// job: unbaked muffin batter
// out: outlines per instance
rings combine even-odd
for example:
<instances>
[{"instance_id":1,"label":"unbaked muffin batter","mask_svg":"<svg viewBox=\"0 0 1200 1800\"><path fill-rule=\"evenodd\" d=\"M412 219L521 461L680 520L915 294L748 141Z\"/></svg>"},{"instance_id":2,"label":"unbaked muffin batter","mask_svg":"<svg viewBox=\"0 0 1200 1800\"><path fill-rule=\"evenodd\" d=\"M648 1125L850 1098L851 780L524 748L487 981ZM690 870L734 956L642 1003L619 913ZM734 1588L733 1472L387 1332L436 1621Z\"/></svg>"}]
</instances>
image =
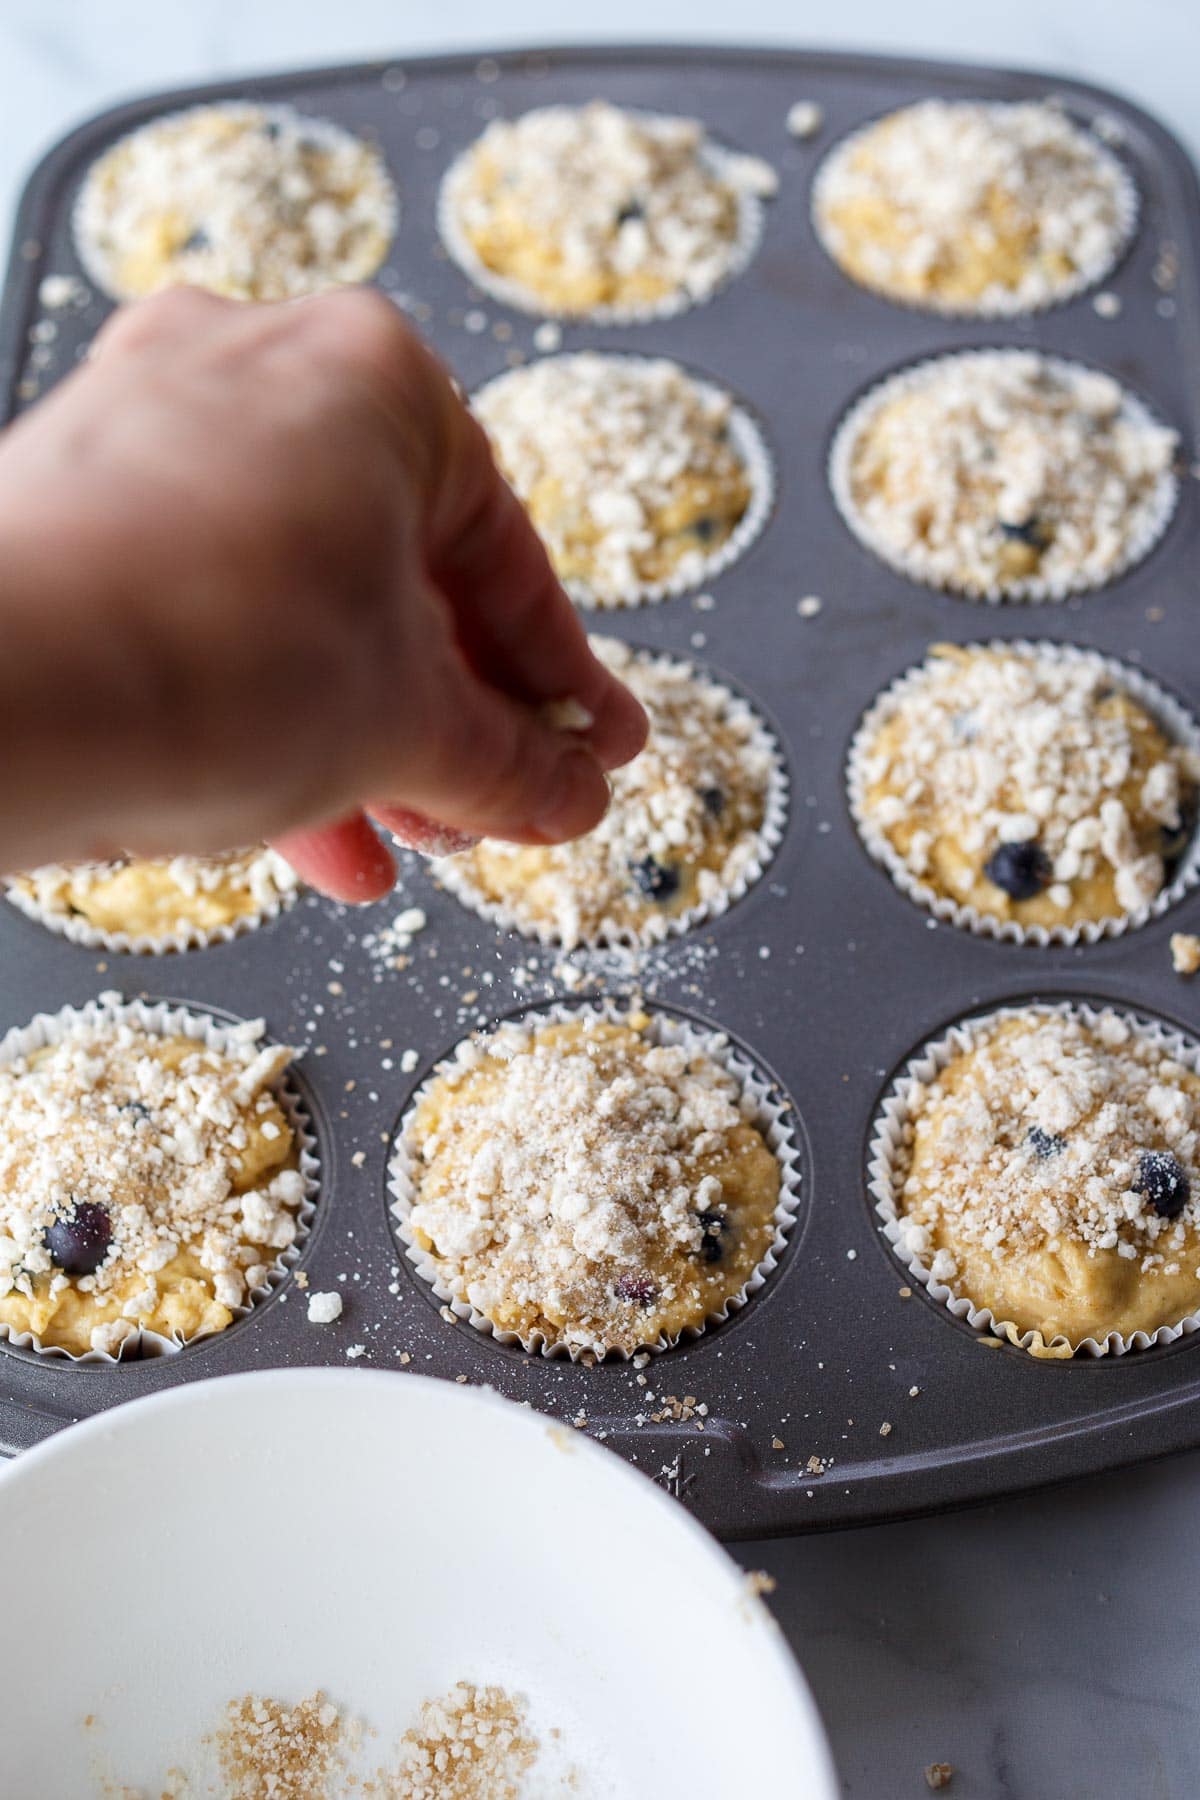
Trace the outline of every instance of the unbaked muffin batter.
<instances>
[{"instance_id":1,"label":"unbaked muffin batter","mask_svg":"<svg viewBox=\"0 0 1200 1800\"><path fill-rule=\"evenodd\" d=\"M531 1026L510 1024L469 1040L423 1093L406 1133L414 1170L410 1230L448 1288L502 1331L603 1354L657 1344L704 1323L741 1292L773 1243L782 1172L735 1077L704 1052L654 1041L648 1017L635 1013L621 1023L590 1017Z\"/></svg>"},{"instance_id":2,"label":"unbaked muffin batter","mask_svg":"<svg viewBox=\"0 0 1200 1800\"><path fill-rule=\"evenodd\" d=\"M939 646L894 695L886 697L861 747L862 817L867 829L881 834L912 876L933 893L996 919L1027 926L1066 926L1115 918L1151 903L1170 878L1194 828L1199 767L1192 751L1173 743L1140 704L1117 686L1101 661L1027 646Z\"/></svg>"},{"instance_id":3,"label":"unbaked muffin batter","mask_svg":"<svg viewBox=\"0 0 1200 1800\"><path fill-rule=\"evenodd\" d=\"M732 438L733 403L729 394L697 381L670 360L583 353L549 358L499 377L475 395L472 406L491 438L500 468L525 505L561 579L582 589L581 596L604 606L628 603L659 583L698 583L746 514L752 498L751 472Z\"/></svg>"},{"instance_id":4,"label":"unbaked muffin batter","mask_svg":"<svg viewBox=\"0 0 1200 1800\"><path fill-rule=\"evenodd\" d=\"M0 1067L0 1324L77 1355L96 1349L113 1354L140 1328L183 1341L222 1330L267 1278L271 1264L294 1242L305 1184L291 1127L272 1089L294 1052L260 1043L261 1025L237 1028L222 1051L185 1036L161 1036L124 1020L72 1021L60 1042Z\"/></svg>"},{"instance_id":5,"label":"unbaked muffin batter","mask_svg":"<svg viewBox=\"0 0 1200 1800\"><path fill-rule=\"evenodd\" d=\"M1115 1013L1104 1012L1093 1026L1082 1018L1031 1007L1012 1017L984 1021L973 1031L973 1041L913 1098L897 1171L903 1245L941 1282L1019 1333L1039 1332L1041 1352L1058 1340L1060 1349L1115 1332L1125 1337L1179 1322L1200 1304L1200 1077Z\"/></svg>"},{"instance_id":6,"label":"unbaked muffin batter","mask_svg":"<svg viewBox=\"0 0 1200 1800\"><path fill-rule=\"evenodd\" d=\"M1166 522L1176 492L1172 468L1179 441L1175 432L1157 423L1116 381L1101 373L1033 352L965 352L918 366L883 385L852 414L835 449L831 473L849 525L883 558L914 578L975 597L1055 597L1100 585L1146 553Z\"/></svg>"},{"instance_id":7,"label":"unbaked muffin batter","mask_svg":"<svg viewBox=\"0 0 1200 1800\"><path fill-rule=\"evenodd\" d=\"M580 107L558 105L536 109L515 120L495 120L449 174L443 198L444 220L452 250L458 236L485 270L513 285L534 308L580 316L603 307L640 310L670 301L704 299L730 274L739 256L741 193L771 191L773 171L753 158L713 157L700 121L624 110L599 100Z\"/></svg>"},{"instance_id":8,"label":"unbaked muffin batter","mask_svg":"<svg viewBox=\"0 0 1200 1800\"><path fill-rule=\"evenodd\" d=\"M239 299L280 300L368 279L384 261L393 235L397 201L381 157L375 147L323 121L305 118L286 108L224 103L199 107L153 121L119 141L89 171L76 214L77 238L86 267L114 298L134 299L182 282Z\"/></svg>"},{"instance_id":9,"label":"unbaked muffin batter","mask_svg":"<svg viewBox=\"0 0 1200 1800\"><path fill-rule=\"evenodd\" d=\"M1132 186L1115 157L1060 109L1045 102L1001 103L929 100L896 111L845 140L829 157L816 179L814 212L817 228L828 251L851 278L894 299L935 309L985 314L1039 308L1101 278L1119 254L1131 228L1134 206Z\"/></svg>"},{"instance_id":10,"label":"unbaked muffin batter","mask_svg":"<svg viewBox=\"0 0 1200 1800\"><path fill-rule=\"evenodd\" d=\"M640 700L649 715L650 739L640 756L611 775L612 802L602 822L588 835L557 846L521 846L491 839L439 866L442 881L468 901L482 899L501 906L521 929L535 935L555 935L566 947L633 934L642 941L663 937L676 917L699 906L715 910L748 879L769 851L762 834L772 782L780 780L774 743L748 704L686 665L637 651L614 639L592 638L592 648Z\"/></svg>"},{"instance_id":11,"label":"unbaked muffin batter","mask_svg":"<svg viewBox=\"0 0 1200 1800\"><path fill-rule=\"evenodd\" d=\"M69 865L47 865L15 878L11 885L41 913L66 919L76 918L101 931L137 939L161 939L180 934L209 932L276 908L294 894L299 881L288 863L273 850L262 848L209 858L181 857L166 859L128 858L110 862Z\"/></svg>"}]
</instances>

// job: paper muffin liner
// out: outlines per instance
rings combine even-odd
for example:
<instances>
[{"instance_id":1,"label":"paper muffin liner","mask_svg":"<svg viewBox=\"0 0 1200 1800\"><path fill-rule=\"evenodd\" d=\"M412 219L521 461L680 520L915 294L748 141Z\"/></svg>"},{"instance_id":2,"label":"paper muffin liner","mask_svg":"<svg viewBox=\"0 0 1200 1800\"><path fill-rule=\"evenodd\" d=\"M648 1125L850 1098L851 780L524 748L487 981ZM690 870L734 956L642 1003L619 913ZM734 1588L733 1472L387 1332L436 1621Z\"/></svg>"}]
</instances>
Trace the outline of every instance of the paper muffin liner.
<instances>
[{"instance_id":1,"label":"paper muffin liner","mask_svg":"<svg viewBox=\"0 0 1200 1800\"><path fill-rule=\"evenodd\" d=\"M1127 1337L1113 1330L1101 1338L1090 1336L1073 1344L1063 1335L1047 1341L1038 1329L1021 1330L1011 1321L1004 1320L934 1278L928 1266L903 1242L902 1217L896 1202L902 1174L901 1155L915 1089L934 1080L958 1055L974 1047L982 1031L1002 1020L1034 1014L1070 1017L1095 1027L1103 1013L1115 1013L1143 1040L1152 1042L1188 1068L1200 1074L1200 1044L1162 1022L1121 1005L1094 1006L1084 1002L1032 1002L1026 1005L1006 1005L957 1023L913 1053L893 1082L876 1113L868 1153L868 1189L884 1233L900 1267L954 1317L984 1336L1006 1341L1044 1360L1066 1360L1080 1356L1117 1356L1158 1345L1166 1345L1200 1330L1200 1311L1149 1332L1140 1329Z\"/></svg>"},{"instance_id":2,"label":"paper muffin liner","mask_svg":"<svg viewBox=\"0 0 1200 1800\"><path fill-rule=\"evenodd\" d=\"M738 185L735 174L743 156L706 138L697 153L709 171L732 186L737 206L737 228L726 267L708 289L696 295L681 289L656 301L637 304L603 304L581 313L552 305L521 282L496 273L481 259L460 223L460 197L469 176L471 160L478 143L477 137L450 165L442 179L437 200L437 229L446 251L473 285L498 303L528 315L574 325L625 326L668 320L707 302L744 272L760 245L764 222L764 199ZM672 117L647 109L621 109L650 123Z\"/></svg>"},{"instance_id":3,"label":"paper muffin liner","mask_svg":"<svg viewBox=\"0 0 1200 1800\"><path fill-rule=\"evenodd\" d=\"M671 361L705 400L733 400L728 423L728 440L743 467L751 489L747 509L727 539L698 563L692 559L658 581L636 581L617 594L601 596L585 581L564 579L562 585L577 605L587 610L612 611L658 602L708 585L740 558L762 532L772 512L776 491L775 465L764 432L749 410L720 385L700 377L674 359L634 354L598 352L614 365L637 366L656 361ZM502 373L478 389L472 399L522 377L524 366ZM569 352L541 361L571 360L573 353Z\"/></svg>"},{"instance_id":4,"label":"paper muffin liner","mask_svg":"<svg viewBox=\"0 0 1200 1800\"><path fill-rule=\"evenodd\" d=\"M125 295L115 283L108 260L95 241L87 218L92 176L98 165L112 152L147 131L216 109L235 116L252 113L272 121L302 125L305 135L327 146L364 143L377 152L385 181L388 215L384 225L388 242L374 269L365 270L359 281L370 281L385 261L395 240L400 214L399 196L379 144L330 121L301 112L287 104L263 104L233 99L226 101L209 101L154 116L104 147L90 163L73 203L70 224L72 242L85 273L99 291L119 304L142 296ZM323 291L331 287L357 284L325 280L305 293Z\"/></svg>"},{"instance_id":5,"label":"paper muffin liner","mask_svg":"<svg viewBox=\"0 0 1200 1800\"><path fill-rule=\"evenodd\" d=\"M30 919L72 942L90 949L114 953L159 956L207 948L219 943L229 942L277 919L295 904L302 886L297 876L291 889L280 889L255 909L225 924L205 929L197 924L163 935L105 931L81 916L62 912L41 904L35 895L24 892L13 877L4 884L6 898Z\"/></svg>"},{"instance_id":6,"label":"paper muffin liner","mask_svg":"<svg viewBox=\"0 0 1200 1800\"><path fill-rule=\"evenodd\" d=\"M819 244L845 278L857 287L906 310L949 318L986 320L1036 316L1068 303L1103 283L1123 260L1137 233L1140 216L1140 193L1135 179L1123 160L1097 136L1090 124L1067 112L1071 122L1086 137L1097 162L1115 174L1119 219L1117 232L1109 251L1037 301L1002 292L972 303L900 295L884 284L871 283L846 268L835 247L837 234L828 227L822 215L823 198L842 162L862 139L900 108L891 108L840 138L825 154L813 177L809 217ZM987 106L1002 106L1007 103L990 100L971 101L969 96L959 96L960 101Z\"/></svg>"},{"instance_id":7,"label":"paper muffin liner","mask_svg":"<svg viewBox=\"0 0 1200 1800\"><path fill-rule=\"evenodd\" d=\"M536 923L519 917L505 901L492 899L472 878L462 858L447 856L433 866L437 882L477 915L499 929L554 948L644 950L716 920L761 880L781 844L788 820L790 781L779 737L748 698L691 660L636 646L628 646L639 663L682 670L706 686L714 688L729 698L729 715L753 726L749 747L770 757L770 766L763 819L755 836L754 852L734 880L718 894L672 915L656 910L638 930L631 926L600 930L568 941L552 922Z\"/></svg>"},{"instance_id":8,"label":"paper muffin liner","mask_svg":"<svg viewBox=\"0 0 1200 1800\"><path fill-rule=\"evenodd\" d=\"M185 1036L219 1052L230 1049L237 1027L202 1011L163 1002L125 1001L118 992L104 993L80 1008L65 1006L54 1014L38 1014L25 1025L11 1028L0 1040L0 1065L59 1042L78 1023L131 1024L159 1036ZM280 1286L300 1258L314 1218L319 1181L318 1147L311 1119L289 1071L285 1071L272 1091L292 1128L306 1194L293 1214L298 1232L292 1245L274 1256L265 1285L251 1291L248 1301L231 1309L235 1322L247 1316L256 1304ZM180 1340L141 1327L122 1343L117 1354L91 1349L78 1355L62 1347L43 1344L37 1333L17 1331L0 1321L0 1343L78 1365L98 1365L173 1354L218 1335L211 1333Z\"/></svg>"},{"instance_id":9,"label":"paper muffin liner","mask_svg":"<svg viewBox=\"0 0 1200 1800\"><path fill-rule=\"evenodd\" d=\"M742 1092L752 1098L756 1107L752 1120L780 1165L781 1179L772 1243L746 1283L717 1310L673 1336L661 1336L630 1351L610 1349L603 1358L630 1362L634 1357L669 1350L685 1339L694 1340L744 1307L774 1272L796 1221L802 1196L802 1153L793 1111L785 1096L744 1051L721 1032L650 1003L644 1008L650 1019L645 1035L655 1044L683 1044L689 1051L703 1053L736 1077ZM408 1136L416 1113L435 1081L466 1058L502 1024L541 1027L585 1018L623 1023L630 1004L607 998L579 1003L555 1002L535 1006L461 1042L431 1070L410 1097L398 1127L388 1168L388 1187L395 1232L414 1271L453 1315L503 1345L519 1344L524 1351L548 1359L601 1360L600 1348L548 1340L540 1330L523 1335L498 1328L469 1302L457 1298L440 1274L436 1258L416 1243L409 1222L417 1191L417 1167Z\"/></svg>"},{"instance_id":10,"label":"paper muffin liner","mask_svg":"<svg viewBox=\"0 0 1200 1800\"><path fill-rule=\"evenodd\" d=\"M1024 926L943 896L910 870L885 833L867 813L865 763L876 735L910 693L919 690L933 660L929 657L900 674L871 705L856 730L848 752L846 782L849 809L861 839L870 856L884 867L899 891L934 917L979 936L1016 944L1039 947L1090 944L1134 930L1163 915L1200 882L1200 825L1196 826L1171 878L1151 901L1135 909L1100 920L1050 926ZM958 646L966 650L1027 652L1052 661L1094 669L1143 708L1172 743L1200 756L1200 725L1179 700L1141 671L1114 658L1069 644L1013 639Z\"/></svg>"},{"instance_id":11,"label":"paper muffin liner","mask_svg":"<svg viewBox=\"0 0 1200 1800\"><path fill-rule=\"evenodd\" d=\"M885 565L907 579L960 600L982 605L1057 603L1074 595L1103 591L1144 560L1164 534L1173 517L1179 497L1179 478L1170 468L1158 479L1139 530L1131 533L1120 560L1098 580L1079 575L1047 580L1034 575L1006 584L969 588L941 579L922 566L920 556L900 554L864 517L853 494L851 471L854 450L861 434L882 405L923 385L924 378L942 366L984 356L1014 358L1036 355L1050 370L1075 376L1108 373L1081 362L1049 354L1033 346L991 346L982 345L923 359L879 380L854 402L841 419L831 443L827 467L827 482L840 515L855 538ZM1119 381L1126 418L1139 425L1160 427L1166 423L1140 397Z\"/></svg>"}]
</instances>

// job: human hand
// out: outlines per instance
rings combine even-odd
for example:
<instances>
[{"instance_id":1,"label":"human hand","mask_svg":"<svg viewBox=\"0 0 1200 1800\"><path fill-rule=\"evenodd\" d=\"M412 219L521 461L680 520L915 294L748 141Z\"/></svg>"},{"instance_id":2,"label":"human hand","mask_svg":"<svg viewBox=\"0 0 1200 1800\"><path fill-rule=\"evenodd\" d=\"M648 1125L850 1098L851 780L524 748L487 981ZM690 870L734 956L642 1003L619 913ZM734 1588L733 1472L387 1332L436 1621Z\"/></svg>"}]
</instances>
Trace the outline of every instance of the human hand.
<instances>
[{"instance_id":1,"label":"human hand","mask_svg":"<svg viewBox=\"0 0 1200 1800\"><path fill-rule=\"evenodd\" d=\"M0 739L7 770L0 807L0 862L9 867L118 854L208 853L269 837L311 883L345 900L374 900L390 888L394 865L365 815L411 840L433 819L457 832L550 843L591 829L608 804L604 772L638 753L646 730L640 706L597 660L519 504L496 472L485 438L435 360L381 295L349 290L283 306L248 307L181 288L119 313L99 336L94 357L0 439ZM546 703L573 698L593 722L577 732L554 727Z\"/></svg>"}]
</instances>

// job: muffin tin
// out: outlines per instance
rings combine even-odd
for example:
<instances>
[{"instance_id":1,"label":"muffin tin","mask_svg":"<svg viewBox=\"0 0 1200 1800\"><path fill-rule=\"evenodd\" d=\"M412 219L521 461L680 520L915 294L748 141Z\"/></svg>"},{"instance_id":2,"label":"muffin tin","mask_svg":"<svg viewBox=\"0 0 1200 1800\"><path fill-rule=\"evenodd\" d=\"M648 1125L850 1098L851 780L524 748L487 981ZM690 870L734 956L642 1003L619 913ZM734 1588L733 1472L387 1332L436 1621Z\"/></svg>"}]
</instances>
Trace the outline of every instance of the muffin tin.
<instances>
[{"instance_id":1,"label":"muffin tin","mask_svg":"<svg viewBox=\"0 0 1200 1800\"><path fill-rule=\"evenodd\" d=\"M9 416L71 368L110 309L101 297L50 311L38 299L46 275L82 275L70 234L71 207L87 165L120 134L157 113L223 95L287 103L378 138L401 192L400 227L381 280L473 389L534 347L538 322L473 291L437 239L436 199L442 172L494 114L602 95L620 104L699 115L717 140L769 159L782 178L751 265L703 307L638 326L562 325L562 346L669 355L724 384L762 420L778 475L775 514L759 538L710 584L711 606L688 594L596 619L602 630L695 659L749 695L779 730L789 763L792 807L783 841L763 880L718 920L634 958L622 951L561 953L499 932L436 887L427 866L408 858L395 896L360 914L306 895L282 917L229 943L161 958L97 954L0 905L1 1028L113 988L239 1017L264 1013L273 1038L308 1046L298 1076L320 1143L321 1197L301 1261L312 1291L340 1289L346 1308L336 1325L310 1325L295 1275L225 1333L174 1354L100 1369L0 1350L0 1441L14 1452L78 1417L165 1386L239 1369L346 1361L486 1384L607 1441L727 1537L854 1524L982 1499L1200 1443L1200 1348L1188 1340L1122 1357L1051 1364L985 1341L907 1284L866 1197L866 1153L879 1100L912 1050L961 1015L1032 997L1114 1001L1196 1031L1200 993L1171 972L1169 933L1200 928L1196 894L1139 929L1093 945L1037 947L983 939L927 917L869 859L846 808L845 753L864 709L935 641L1030 636L1080 644L1132 662L1200 707L1194 572L1200 552L1200 497L1185 478L1175 519L1149 558L1103 591L1051 606L979 608L904 580L862 549L840 520L825 477L829 441L847 406L884 373L943 350L986 344L1033 345L1111 370L1179 429L1194 458L1200 408L1200 196L1184 154L1155 122L1110 94L1043 76L873 58L781 52L573 50L446 58L279 76L145 99L86 124L46 157L23 198L0 324L0 375ZM416 1086L467 1029L550 998L632 992L728 1030L793 1107L804 1182L801 1211L775 1273L735 1318L646 1362L583 1366L526 1354L443 1318L394 1237L385 1186L390 1137ZM900 308L850 284L816 244L809 217L811 178L821 156L849 129L925 95L1006 99L1052 95L1120 141L1141 193L1140 227L1098 310L1090 293L1037 316L973 323ZM819 103L824 125L811 141L789 139L784 118L797 99ZM413 906L428 918L406 947L385 928Z\"/></svg>"}]
</instances>

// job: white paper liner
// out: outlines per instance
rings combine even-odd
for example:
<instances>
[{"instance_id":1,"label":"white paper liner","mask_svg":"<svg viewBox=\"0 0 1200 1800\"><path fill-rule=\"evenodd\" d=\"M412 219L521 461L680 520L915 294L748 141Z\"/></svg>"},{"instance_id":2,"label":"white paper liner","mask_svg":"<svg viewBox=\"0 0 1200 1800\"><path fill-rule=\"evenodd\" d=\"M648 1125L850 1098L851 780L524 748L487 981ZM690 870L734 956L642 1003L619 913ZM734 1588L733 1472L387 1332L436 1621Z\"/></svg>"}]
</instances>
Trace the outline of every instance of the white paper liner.
<instances>
[{"instance_id":1,"label":"white paper liner","mask_svg":"<svg viewBox=\"0 0 1200 1800\"><path fill-rule=\"evenodd\" d=\"M726 540L698 563L689 556L687 563L656 582L636 582L616 595L598 595L587 582L564 578L562 585L575 603L588 610L607 611L654 603L706 586L741 557L763 530L774 506L776 483L774 462L762 429L749 410L734 399L727 426L729 442L748 477L751 492L746 511ZM733 399L726 389L697 375L674 359L633 354L598 352L615 366L638 366L657 361L670 361L706 401ZM503 372L474 393L472 400L509 382L518 381L525 371L525 366ZM567 352L541 361L572 360L575 353Z\"/></svg>"},{"instance_id":2,"label":"white paper liner","mask_svg":"<svg viewBox=\"0 0 1200 1800\"><path fill-rule=\"evenodd\" d=\"M532 316L578 325L624 326L670 319L707 302L744 271L758 249L764 225L764 199L742 188L733 177L743 156L705 137L697 154L715 176L728 179L736 197L738 221L727 264L709 288L697 294L683 289L648 304L602 304L582 313L554 307L517 280L497 274L483 262L460 223L459 197L469 175L471 160L479 139L474 140L450 165L441 182L437 202L437 228L445 249L474 286L503 305ZM671 117L648 109L624 108L633 116L653 123Z\"/></svg>"},{"instance_id":3,"label":"white paper liner","mask_svg":"<svg viewBox=\"0 0 1200 1800\"><path fill-rule=\"evenodd\" d=\"M13 1027L0 1040L0 1065L59 1042L78 1023L132 1024L160 1036L187 1036L219 1052L230 1047L234 1026L201 1011L164 1002L124 1001L118 993L106 993L78 1008L66 1005L54 1014L38 1014L24 1026ZM318 1147L312 1124L297 1088L286 1070L271 1090L293 1129L299 1171L304 1179L305 1195L294 1213L298 1232L293 1244L273 1258L265 1285L253 1290L245 1303L230 1309L236 1321L248 1316L253 1307L281 1284L300 1257L314 1217L319 1181ZM140 1328L122 1343L117 1354L91 1349L78 1355L60 1346L44 1345L37 1333L18 1332L0 1321L0 1342L74 1364L106 1364L171 1354L220 1334L200 1334L185 1340Z\"/></svg>"},{"instance_id":4,"label":"white paper liner","mask_svg":"<svg viewBox=\"0 0 1200 1800\"><path fill-rule=\"evenodd\" d=\"M967 588L924 569L919 556L900 554L864 517L852 492L852 459L859 438L881 406L904 393L920 387L931 372L945 365L981 357L1025 358L1034 354L1052 371L1073 376L1107 373L1084 363L1046 353L1035 346L989 346L984 345L923 359L881 379L851 405L836 429L828 457L827 480L838 511L854 537L888 567L905 578L972 604L1052 604L1078 594L1098 592L1110 586L1147 557L1171 523L1179 496L1179 479L1172 468L1159 477L1140 528L1131 534L1120 559L1098 580L1081 574L1048 580L1033 575L999 586ZM1163 426L1166 422L1124 384L1119 381L1126 417L1140 425Z\"/></svg>"},{"instance_id":5,"label":"white paper liner","mask_svg":"<svg viewBox=\"0 0 1200 1800\"><path fill-rule=\"evenodd\" d=\"M999 1319L987 1308L978 1306L933 1277L928 1267L901 1242L901 1217L897 1204L897 1163L914 1088L929 1083L959 1054L971 1049L982 1031L1002 1020L1036 1014L1073 1017L1094 1028L1103 1012L1118 1014L1142 1039L1153 1041L1174 1059L1200 1074L1200 1044L1156 1019L1134 1012L1122 1005L1093 1006L1083 1002L1035 1003L1004 1006L952 1026L943 1036L929 1041L910 1057L877 1110L868 1153L868 1188L884 1233L899 1264L935 1300L982 1335L1004 1340L1047 1360L1069 1360L1069 1355L1098 1357L1169 1344L1200 1329L1200 1313L1190 1313L1175 1323L1158 1327L1152 1334L1139 1329L1127 1338L1114 1331L1101 1338L1089 1337L1072 1346L1064 1335L1047 1341L1039 1330L1020 1331L1013 1322Z\"/></svg>"},{"instance_id":6,"label":"white paper liner","mask_svg":"<svg viewBox=\"0 0 1200 1800\"><path fill-rule=\"evenodd\" d=\"M394 243L400 215L399 197L389 169L383 166L382 149L374 139L361 136L325 119L312 116L286 104L262 104L231 98L227 101L209 101L157 115L114 140L100 151L87 170L74 201L71 214L71 235L79 261L91 282L110 299L121 303L140 297L124 294L115 284L109 264L91 233L85 216L93 171L111 152L146 131L199 114L210 112L214 107L233 115L252 113L275 121L301 126L306 136L325 144L366 144L377 152L386 183L388 216L384 225L388 241L375 268L364 272L359 281L369 281L386 260ZM340 285L356 285L326 280L306 292L316 292Z\"/></svg>"},{"instance_id":7,"label":"white paper liner","mask_svg":"<svg viewBox=\"0 0 1200 1800\"><path fill-rule=\"evenodd\" d=\"M684 1339L694 1340L744 1307L774 1272L800 1208L802 1173L801 1151L788 1102L751 1059L721 1032L708 1029L650 1003L643 1008L651 1020L645 1034L653 1043L682 1045L705 1054L735 1076L757 1106L752 1120L781 1166L781 1182L772 1243L744 1286L701 1324L628 1350L611 1349L605 1359L628 1361L636 1356L667 1351ZM390 1209L396 1233L414 1270L453 1314L502 1345L516 1344L547 1359L600 1360L597 1348L548 1341L539 1330L525 1336L500 1329L468 1302L458 1299L439 1274L436 1258L416 1243L408 1223L416 1192L416 1169L408 1138L409 1127L433 1083L456 1064L460 1052L480 1039L467 1038L433 1068L410 1097L397 1131L388 1169L388 1190L394 1199ZM612 999L577 1004L551 1003L534 1007L501 1022L536 1027L588 1018L623 1023L630 1007Z\"/></svg>"},{"instance_id":8,"label":"white paper liner","mask_svg":"<svg viewBox=\"0 0 1200 1800\"><path fill-rule=\"evenodd\" d=\"M981 936L1017 944L1037 946L1092 944L1137 929L1168 911L1200 882L1200 826L1196 827L1171 879L1150 902L1121 915L1075 924L1022 926L941 895L910 870L885 833L867 813L864 764L876 735L911 691L918 691L935 658L928 657L896 678L869 707L851 741L846 778L849 809L864 846L875 861L883 866L900 892L939 920ZM1116 659L1072 645L1016 639L954 646L965 650L1026 652L1051 661L1091 667L1140 705L1172 742L1200 756L1200 725L1182 704L1143 672Z\"/></svg>"},{"instance_id":9,"label":"white paper liner","mask_svg":"<svg viewBox=\"0 0 1200 1800\"><path fill-rule=\"evenodd\" d=\"M1074 275L1040 300L1024 299L1014 292L1000 292L972 303L943 301L931 296L916 297L899 294L885 285L872 283L845 267L835 247L836 234L828 229L822 214L822 199L843 158L852 153L854 146L886 118L905 108L890 108L839 139L824 156L815 173L811 189L810 219L819 244L845 278L856 286L906 310L962 319L999 319L1038 315L1070 302L1104 282L1128 252L1139 225L1140 197L1137 184L1127 166L1087 123L1067 113L1074 125L1087 139L1098 161L1117 175L1118 232L1108 253ZM959 101L993 107L1014 104L992 100L971 101L969 96L958 96Z\"/></svg>"},{"instance_id":10,"label":"white paper liner","mask_svg":"<svg viewBox=\"0 0 1200 1800\"><path fill-rule=\"evenodd\" d=\"M302 887L298 877L291 889L277 889L273 895L252 911L224 924L206 929L195 925L159 936L106 931L94 925L84 917L43 906L35 896L22 890L15 879L10 878L4 885L6 898L30 919L74 943L95 950L115 953L159 956L207 948L219 943L229 942L275 920L295 904Z\"/></svg>"},{"instance_id":11,"label":"white paper liner","mask_svg":"<svg viewBox=\"0 0 1200 1800\"><path fill-rule=\"evenodd\" d=\"M731 715L753 722L752 750L768 754L770 765L763 820L757 832L754 854L722 892L673 915L655 910L640 928L612 926L567 942L553 922L536 923L520 918L505 902L491 899L473 880L463 860L449 855L433 866L437 882L488 923L546 946L567 949L645 949L719 918L761 880L782 841L788 818L790 781L779 738L748 699L692 661L636 646L630 646L639 662L682 669L708 687L716 688L729 697Z\"/></svg>"}]
</instances>

